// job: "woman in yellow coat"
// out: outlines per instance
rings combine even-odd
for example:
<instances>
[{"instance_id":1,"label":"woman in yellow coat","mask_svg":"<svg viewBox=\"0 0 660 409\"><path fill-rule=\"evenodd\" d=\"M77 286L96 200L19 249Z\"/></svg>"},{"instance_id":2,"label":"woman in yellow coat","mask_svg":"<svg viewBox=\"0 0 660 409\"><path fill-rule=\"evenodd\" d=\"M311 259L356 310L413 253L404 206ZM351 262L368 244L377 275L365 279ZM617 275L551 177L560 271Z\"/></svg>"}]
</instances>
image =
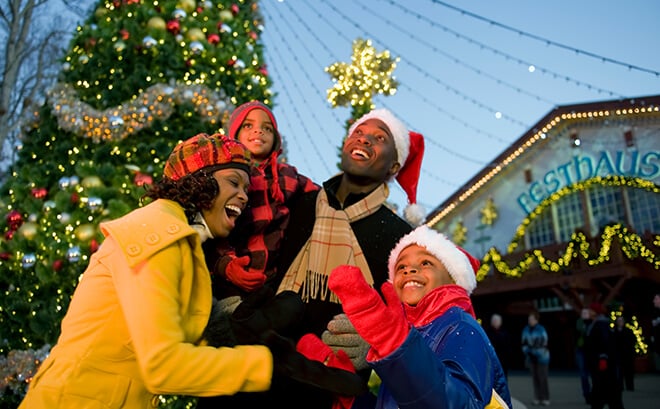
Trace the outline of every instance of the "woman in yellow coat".
<instances>
[{"instance_id":1,"label":"woman in yellow coat","mask_svg":"<svg viewBox=\"0 0 660 409\"><path fill-rule=\"evenodd\" d=\"M242 144L219 135L199 134L177 145L168 159L162 180L151 187L145 195L153 201L116 220L100 224L105 238L99 250L93 255L72 299L69 309L62 323L61 336L33 379L20 408L155 408L159 394L178 394L194 396L208 396L267 390L270 386L273 370L273 356L267 347L258 345L214 348L200 345L199 340L208 321L212 305L211 280L200 244L207 238L227 236L246 205L249 176L250 155Z\"/></svg>"}]
</instances>

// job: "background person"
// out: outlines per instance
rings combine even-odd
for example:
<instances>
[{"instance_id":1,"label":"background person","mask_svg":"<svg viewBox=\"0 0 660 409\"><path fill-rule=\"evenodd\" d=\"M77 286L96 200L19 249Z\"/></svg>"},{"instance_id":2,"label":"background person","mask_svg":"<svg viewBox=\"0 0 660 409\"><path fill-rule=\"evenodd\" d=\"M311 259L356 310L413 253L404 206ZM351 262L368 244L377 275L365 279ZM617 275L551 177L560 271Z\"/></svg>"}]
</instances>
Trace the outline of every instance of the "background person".
<instances>
[{"instance_id":1,"label":"background person","mask_svg":"<svg viewBox=\"0 0 660 409\"><path fill-rule=\"evenodd\" d=\"M507 330L502 327L503 321L501 314L492 314L490 321L490 325L486 330L489 339L499 359L506 377L508 378L508 374L512 350L512 339Z\"/></svg>"},{"instance_id":2,"label":"background person","mask_svg":"<svg viewBox=\"0 0 660 409\"><path fill-rule=\"evenodd\" d=\"M626 326L626 322L624 316L620 315L615 319L614 335L617 353L620 387L628 391L634 391L635 357L635 353L636 338L634 333Z\"/></svg>"},{"instance_id":3,"label":"background person","mask_svg":"<svg viewBox=\"0 0 660 409\"><path fill-rule=\"evenodd\" d=\"M528 316L528 324L523 328L521 340L522 349L525 359L525 365L529 368L532 379L534 395L533 405L539 405L546 406L550 405L550 398L548 378L549 372L550 353L548 347L548 334L546 330L539 322L540 314L536 311L532 311Z\"/></svg>"},{"instance_id":4,"label":"background person","mask_svg":"<svg viewBox=\"0 0 660 409\"><path fill-rule=\"evenodd\" d=\"M583 308L576 322L576 336L575 359L580 379L582 393L586 404L590 405L591 386L591 382L586 362L586 353L585 348L587 329L593 320L594 314L589 308Z\"/></svg>"},{"instance_id":5,"label":"background person","mask_svg":"<svg viewBox=\"0 0 660 409\"><path fill-rule=\"evenodd\" d=\"M595 313L595 317L588 329L586 346L587 362L592 382L591 409L602 409L606 405L611 409L623 409L622 391L617 372L617 357L618 353L613 330L610 326L610 320L606 315L606 310L603 305L597 302L592 302L589 308Z\"/></svg>"}]
</instances>

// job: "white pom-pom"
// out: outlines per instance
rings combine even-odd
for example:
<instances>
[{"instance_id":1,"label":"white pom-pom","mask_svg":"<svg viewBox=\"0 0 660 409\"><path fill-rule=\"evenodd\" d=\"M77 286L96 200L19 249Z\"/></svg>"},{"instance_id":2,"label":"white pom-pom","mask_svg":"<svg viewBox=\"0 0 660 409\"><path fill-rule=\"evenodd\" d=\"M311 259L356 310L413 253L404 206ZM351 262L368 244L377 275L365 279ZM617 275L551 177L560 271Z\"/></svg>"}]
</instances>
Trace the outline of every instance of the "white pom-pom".
<instances>
[{"instance_id":1,"label":"white pom-pom","mask_svg":"<svg viewBox=\"0 0 660 409\"><path fill-rule=\"evenodd\" d=\"M409 204L404 210L404 216L407 221L412 225L417 226L421 225L424 220L426 215L424 209L421 205L417 204Z\"/></svg>"}]
</instances>

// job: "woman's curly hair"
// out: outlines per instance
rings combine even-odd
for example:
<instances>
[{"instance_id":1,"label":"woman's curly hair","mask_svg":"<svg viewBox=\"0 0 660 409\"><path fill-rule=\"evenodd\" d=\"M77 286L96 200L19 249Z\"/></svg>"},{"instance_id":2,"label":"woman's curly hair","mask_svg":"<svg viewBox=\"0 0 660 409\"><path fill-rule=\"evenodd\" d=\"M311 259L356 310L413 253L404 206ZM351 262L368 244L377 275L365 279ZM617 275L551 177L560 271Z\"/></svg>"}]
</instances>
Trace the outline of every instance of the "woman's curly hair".
<instances>
[{"instance_id":1,"label":"woman's curly hair","mask_svg":"<svg viewBox=\"0 0 660 409\"><path fill-rule=\"evenodd\" d=\"M202 210L207 210L211 208L214 201L217 197L219 193L219 187L217 182L213 175L217 168L215 167L207 167L190 174L186 175L175 181L169 178L164 177L158 182L149 187L143 197L153 199L168 199L179 203L183 208L186 216L189 223L192 223L196 214Z\"/></svg>"}]
</instances>

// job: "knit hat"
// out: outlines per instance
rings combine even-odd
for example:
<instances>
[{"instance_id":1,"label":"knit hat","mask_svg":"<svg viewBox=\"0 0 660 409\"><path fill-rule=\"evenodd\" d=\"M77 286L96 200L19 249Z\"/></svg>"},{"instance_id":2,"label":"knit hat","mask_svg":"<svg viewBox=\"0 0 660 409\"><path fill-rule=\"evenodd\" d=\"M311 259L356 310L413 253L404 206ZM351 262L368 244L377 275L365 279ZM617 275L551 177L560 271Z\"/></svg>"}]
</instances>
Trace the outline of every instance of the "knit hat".
<instances>
[{"instance_id":1,"label":"knit hat","mask_svg":"<svg viewBox=\"0 0 660 409\"><path fill-rule=\"evenodd\" d=\"M240 142L220 134L210 134L200 133L176 145L165 164L164 176L175 181L204 168L212 166L217 169L230 168L238 168L250 174L251 154Z\"/></svg>"},{"instance_id":2,"label":"knit hat","mask_svg":"<svg viewBox=\"0 0 660 409\"><path fill-rule=\"evenodd\" d=\"M426 225L421 225L406 235L401 238L390 254L388 262L389 279L392 280L394 276L395 266L400 253L409 246L415 244L423 247L438 259L445 267L456 284L462 287L470 294L477 286L476 275L481 262L466 251L452 242L444 235Z\"/></svg>"},{"instance_id":3,"label":"knit hat","mask_svg":"<svg viewBox=\"0 0 660 409\"><path fill-rule=\"evenodd\" d=\"M408 201L408 205L404 210L404 215L408 221L415 225L419 225L423 219L425 211L421 206L417 204L417 189L421 168L424 151L424 139L422 134L407 130L406 126L387 109L374 109L357 120L349 129L348 133L350 136L359 125L370 119L377 119L386 124L393 137L397 154L397 159L401 166L397 174L393 175L406 194Z\"/></svg>"},{"instance_id":4,"label":"knit hat","mask_svg":"<svg viewBox=\"0 0 660 409\"><path fill-rule=\"evenodd\" d=\"M265 112L268 116L273 126L275 139L273 145L273 151L279 150L281 146L281 139L275 117L270 108L261 102L255 100L243 104L236 108L232 113L225 128L225 132L227 136L233 139L237 139L240 127L249 113L255 109L259 109Z\"/></svg>"},{"instance_id":5,"label":"knit hat","mask_svg":"<svg viewBox=\"0 0 660 409\"><path fill-rule=\"evenodd\" d=\"M273 146L269 154L270 160L271 172L273 179L273 183L269 183L270 194L275 201L279 203L284 203L285 197L279 183L280 172L278 169L279 155L281 154L282 140L278 129L276 120L270 108L261 102L256 100L252 100L237 107L232 113L225 128L226 135L233 139L238 139L238 135L240 128L248 114L255 109L259 109L265 112L268 116L273 126L274 134Z\"/></svg>"}]
</instances>

